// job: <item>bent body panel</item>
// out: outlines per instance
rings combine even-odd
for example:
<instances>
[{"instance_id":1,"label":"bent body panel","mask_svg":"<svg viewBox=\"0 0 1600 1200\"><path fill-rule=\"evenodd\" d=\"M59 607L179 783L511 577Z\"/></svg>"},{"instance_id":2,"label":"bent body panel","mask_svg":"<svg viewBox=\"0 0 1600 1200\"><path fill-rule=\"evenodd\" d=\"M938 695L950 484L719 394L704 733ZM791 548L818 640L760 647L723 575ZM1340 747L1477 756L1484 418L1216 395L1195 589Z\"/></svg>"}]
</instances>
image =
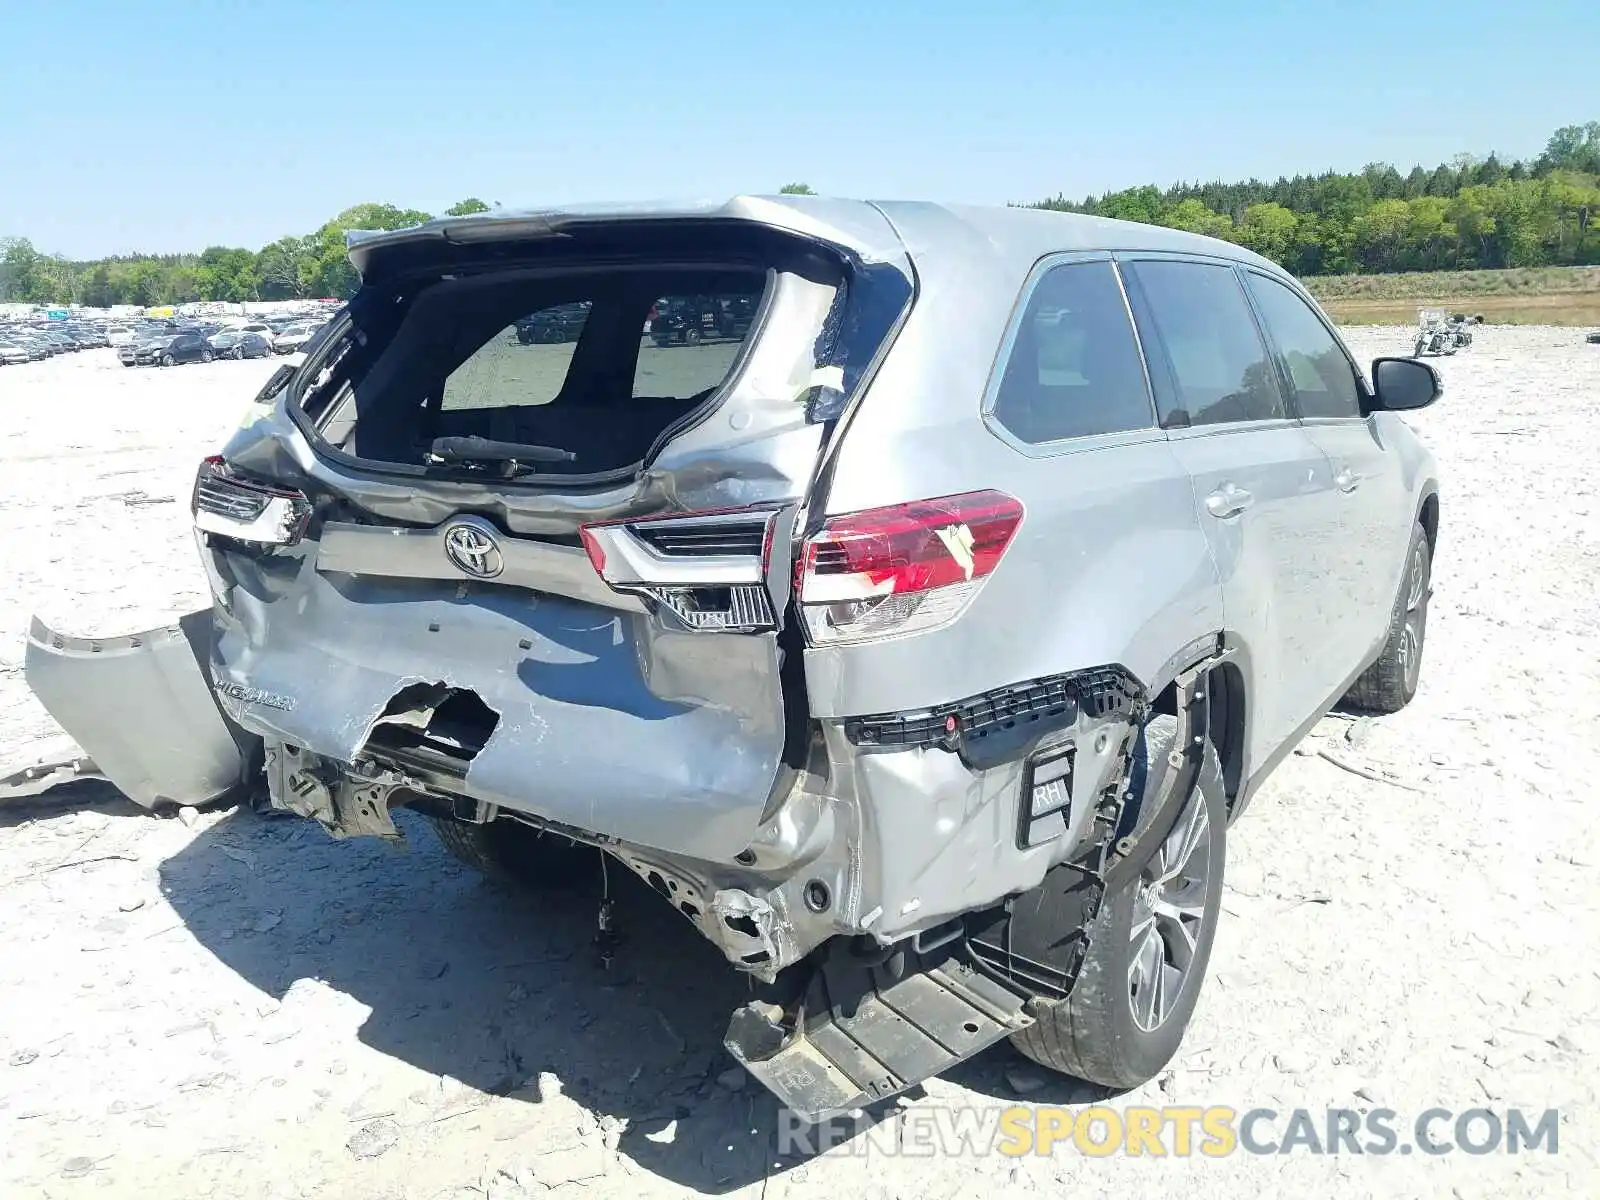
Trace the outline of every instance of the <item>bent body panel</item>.
<instances>
[{"instance_id":1,"label":"bent body panel","mask_svg":"<svg viewBox=\"0 0 1600 1200\"><path fill-rule=\"evenodd\" d=\"M150 808L165 803L192 805L219 799L240 783L252 751L248 739L237 736L216 704L207 675L211 622L211 610L202 610L161 629L111 638L81 638L55 633L35 617L29 632L25 669L27 684L55 719L95 763L101 774L137 803Z\"/></svg>"}]
</instances>

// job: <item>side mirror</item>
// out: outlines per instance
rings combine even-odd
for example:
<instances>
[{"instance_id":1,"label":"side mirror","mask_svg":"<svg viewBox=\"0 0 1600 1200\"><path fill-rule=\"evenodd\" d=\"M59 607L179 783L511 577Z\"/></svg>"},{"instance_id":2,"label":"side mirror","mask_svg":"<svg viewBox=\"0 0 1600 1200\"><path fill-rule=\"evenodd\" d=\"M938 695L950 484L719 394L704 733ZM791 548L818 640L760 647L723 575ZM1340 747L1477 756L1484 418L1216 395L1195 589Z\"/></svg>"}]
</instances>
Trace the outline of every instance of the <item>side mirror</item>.
<instances>
[{"instance_id":1,"label":"side mirror","mask_svg":"<svg viewBox=\"0 0 1600 1200\"><path fill-rule=\"evenodd\" d=\"M1412 358L1385 357L1374 359L1372 366L1372 376L1375 396L1374 409L1390 411L1406 411L1424 408L1439 398L1443 390L1438 374L1432 366Z\"/></svg>"}]
</instances>

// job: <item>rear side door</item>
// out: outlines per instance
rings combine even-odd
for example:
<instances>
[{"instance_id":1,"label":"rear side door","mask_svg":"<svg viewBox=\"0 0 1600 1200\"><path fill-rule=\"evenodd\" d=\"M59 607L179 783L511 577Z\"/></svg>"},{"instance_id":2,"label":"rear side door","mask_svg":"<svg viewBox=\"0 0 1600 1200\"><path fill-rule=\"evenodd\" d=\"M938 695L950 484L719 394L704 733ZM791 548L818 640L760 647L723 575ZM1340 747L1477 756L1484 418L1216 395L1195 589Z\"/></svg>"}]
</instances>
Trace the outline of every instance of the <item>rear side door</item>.
<instances>
[{"instance_id":1,"label":"rear side door","mask_svg":"<svg viewBox=\"0 0 1600 1200\"><path fill-rule=\"evenodd\" d=\"M1362 667L1384 636L1409 541L1409 496L1396 458L1362 410L1363 385L1346 350L1314 308L1286 283L1254 270L1243 273L1275 355L1294 410L1306 432L1328 458L1335 486L1322 518L1333 532L1327 543L1338 572L1337 588L1327 596L1327 626L1339 633L1337 648L1347 676Z\"/></svg>"},{"instance_id":2,"label":"rear side door","mask_svg":"<svg viewBox=\"0 0 1600 1200\"><path fill-rule=\"evenodd\" d=\"M1291 414L1274 363L1258 329L1243 286L1231 265L1220 261L1128 255L1120 263L1149 365L1160 419L1172 449L1188 471L1221 579L1225 625L1247 660L1245 668L1252 690L1249 748L1251 764L1263 762L1315 712L1326 698L1330 654L1322 608L1334 572L1331 552L1312 519L1334 486L1326 457Z\"/></svg>"}]
</instances>

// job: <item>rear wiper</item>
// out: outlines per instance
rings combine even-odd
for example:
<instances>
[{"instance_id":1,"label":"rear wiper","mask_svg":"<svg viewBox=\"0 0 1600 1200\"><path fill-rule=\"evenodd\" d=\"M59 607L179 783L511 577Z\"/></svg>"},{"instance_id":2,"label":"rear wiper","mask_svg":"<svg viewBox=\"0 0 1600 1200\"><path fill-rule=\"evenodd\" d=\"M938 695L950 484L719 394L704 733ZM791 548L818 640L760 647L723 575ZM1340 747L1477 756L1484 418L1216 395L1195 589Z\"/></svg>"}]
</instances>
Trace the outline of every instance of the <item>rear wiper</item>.
<instances>
[{"instance_id":1,"label":"rear wiper","mask_svg":"<svg viewBox=\"0 0 1600 1200\"><path fill-rule=\"evenodd\" d=\"M455 464L498 466L502 475L509 478L521 473L524 464L551 464L577 461L576 452L549 446L496 441L476 436L439 437L432 442L427 460L430 465Z\"/></svg>"}]
</instances>

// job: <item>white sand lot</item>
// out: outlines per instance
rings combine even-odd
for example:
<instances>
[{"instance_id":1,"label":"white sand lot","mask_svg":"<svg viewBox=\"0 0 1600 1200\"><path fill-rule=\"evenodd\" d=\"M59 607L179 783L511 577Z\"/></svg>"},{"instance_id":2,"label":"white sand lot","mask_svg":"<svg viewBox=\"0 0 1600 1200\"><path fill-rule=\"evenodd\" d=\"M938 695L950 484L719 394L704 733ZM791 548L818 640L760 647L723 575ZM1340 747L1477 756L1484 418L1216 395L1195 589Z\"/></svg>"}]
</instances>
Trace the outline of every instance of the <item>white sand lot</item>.
<instances>
[{"instance_id":1,"label":"white sand lot","mask_svg":"<svg viewBox=\"0 0 1600 1200\"><path fill-rule=\"evenodd\" d=\"M1438 361L1448 395L1417 421L1443 469L1442 530L1421 694L1405 713L1364 724L1329 717L1230 833L1226 912L1197 1018L1172 1068L1148 1088L1110 1102L1292 1108L1394 1108L1405 1123L1427 1108L1563 1110L1559 1154L1315 1155L1087 1159L1065 1142L1052 1157L850 1156L773 1164L774 1106L755 1084L728 1078L720 1034L741 986L682 920L629 889L619 906L627 941L609 973L592 962L593 903L512 895L453 867L416 824L409 854L368 841L335 843L304 822L204 813L194 825L150 818L91 788L89 804L0 811L0 1196L469 1197L678 1195L701 1192L777 1197L1600 1195L1595 1065L1600 1062L1600 557L1600 351L1573 329L1485 327L1470 353ZM194 463L217 447L274 361L126 370L99 350L0 372L0 761L12 761L55 729L22 684L22 630L34 610L68 633L129 633L203 602L204 587L187 523ZM970 1104L1082 1104L1086 1093L1065 1081L1042 1086L1004 1049L935 1081L909 1111ZM1362 356L1409 351L1406 329L1359 329L1351 341ZM1343 771L1317 750L1400 786Z\"/></svg>"}]
</instances>

